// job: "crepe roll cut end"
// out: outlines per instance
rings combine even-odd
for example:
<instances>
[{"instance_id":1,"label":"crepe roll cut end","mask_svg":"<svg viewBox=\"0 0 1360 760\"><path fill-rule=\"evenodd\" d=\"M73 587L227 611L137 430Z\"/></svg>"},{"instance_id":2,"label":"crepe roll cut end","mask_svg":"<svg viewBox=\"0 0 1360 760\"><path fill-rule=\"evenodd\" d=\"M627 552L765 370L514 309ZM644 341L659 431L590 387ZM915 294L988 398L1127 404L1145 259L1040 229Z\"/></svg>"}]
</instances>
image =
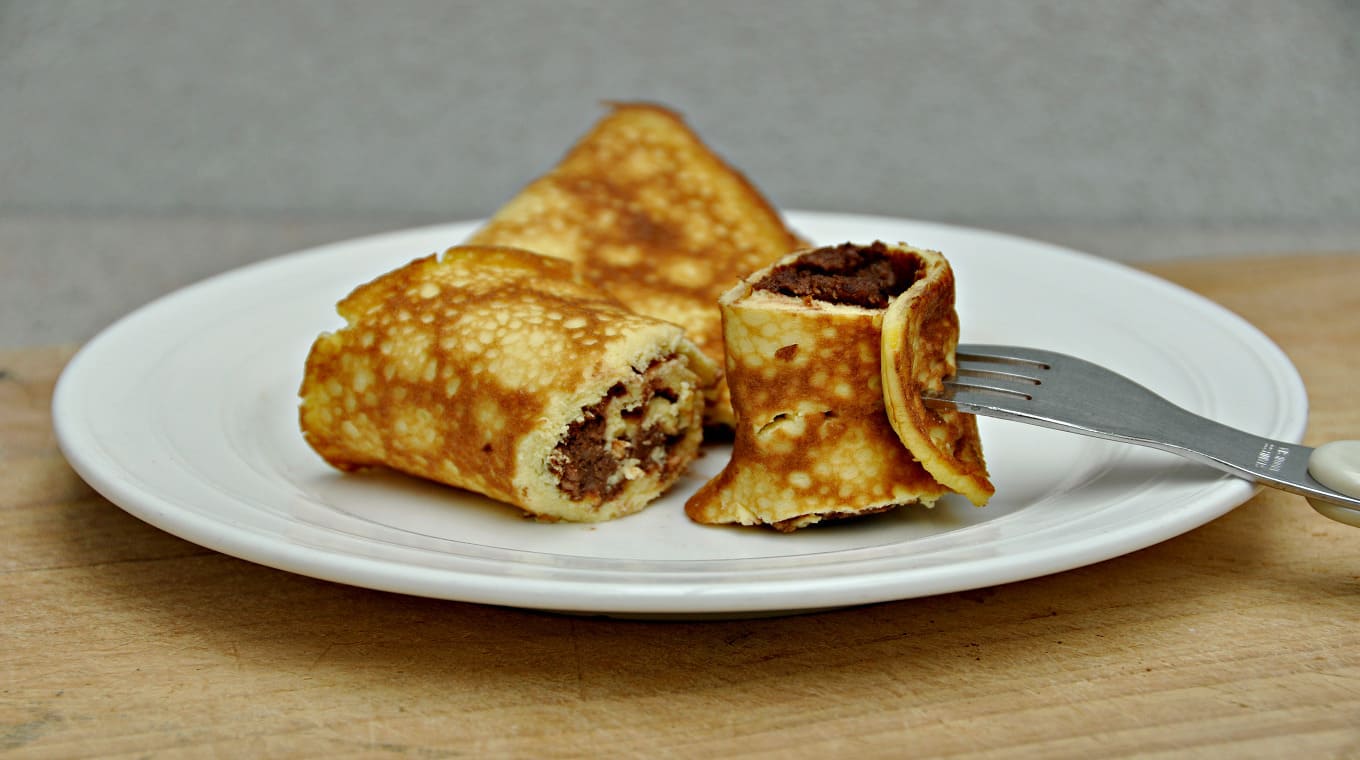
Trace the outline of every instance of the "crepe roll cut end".
<instances>
[{"instance_id":1,"label":"crepe roll cut end","mask_svg":"<svg viewBox=\"0 0 1360 760\"><path fill-rule=\"evenodd\" d=\"M638 511L666 490L698 453L705 400L722 373L675 325L631 313L613 298L575 279L569 264L520 250L490 247L461 247L415 261L358 288L337 306L347 325L319 337L308 355L299 411L304 438L327 462L342 470L383 467L487 495L544 520L599 521Z\"/></svg>"},{"instance_id":2,"label":"crepe roll cut end","mask_svg":"<svg viewBox=\"0 0 1360 760\"><path fill-rule=\"evenodd\" d=\"M675 356L653 362L646 370L616 381L597 401L581 409L580 414L569 423L546 458L552 489L564 496L570 506L556 517L578 521L604 520L637 511L661 494L696 456L702 435L702 398L695 375L685 357ZM539 452L530 452L528 456L536 458Z\"/></svg>"},{"instance_id":3,"label":"crepe roll cut end","mask_svg":"<svg viewBox=\"0 0 1360 760\"><path fill-rule=\"evenodd\" d=\"M889 305L884 316L881 347L884 396L889 418L902 443L941 484L969 499L975 506L985 505L995 490L989 479L975 416L954 410L938 410L925 407L921 393L941 391L945 379L956 374L955 353L958 341L958 319L955 307L955 278L946 258L938 252L903 247L920 260L919 274L913 285Z\"/></svg>"},{"instance_id":4,"label":"crepe roll cut end","mask_svg":"<svg viewBox=\"0 0 1360 760\"><path fill-rule=\"evenodd\" d=\"M880 344L883 308L920 278L919 258L878 243L871 246L838 246L795 253L751 275L721 297L728 377L736 418L732 457L726 467L686 502L688 517L700 523L761 524L788 531L828 520L875 514L908 504L932 505L946 491L902 445L888 418L883 399Z\"/></svg>"}]
</instances>

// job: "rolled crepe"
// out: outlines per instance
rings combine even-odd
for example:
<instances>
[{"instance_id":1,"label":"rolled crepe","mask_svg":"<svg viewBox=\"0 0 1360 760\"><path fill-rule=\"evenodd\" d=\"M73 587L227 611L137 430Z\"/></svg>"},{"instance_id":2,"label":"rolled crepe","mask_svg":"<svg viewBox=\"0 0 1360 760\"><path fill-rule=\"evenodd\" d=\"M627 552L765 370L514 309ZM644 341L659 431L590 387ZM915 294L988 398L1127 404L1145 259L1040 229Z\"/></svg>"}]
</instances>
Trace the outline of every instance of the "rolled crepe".
<instances>
[{"instance_id":1,"label":"rolled crepe","mask_svg":"<svg viewBox=\"0 0 1360 760\"><path fill-rule=\"evenodd\" d=\"M309 355L301 391L300 420L306 440L328 463L342 470L381 466L484 494L545 520L599 521L638 511L670 486L698 452L706 392L715 388L720 371L675 325L631 313L611 297L573 278L570 263L508 248L462 247L415 261L356 289L337 306L348 325L318 338Z\"/></svg>"},{"instance_id":2,"label":"rolled crepe","mask_svg":"<svg viewBox=\"0 0 1360 760\"><path fill-rule=\"evenodd\" d=\"M906 445L895 425L916 426L916 418L890 419L884 399L884 372L890 371L901 392L939 380L952 363L935 360L945 352L951 357L957 342L957 319L939 318L953 313L953 280L940 253L877 243L870 246L847 245L794 253L748 277L721 297L728 379L737 420L732 457L725 469L688 500L685 512L698 523L766 524L786 532L825 520L882 512L904 504L931 505L949 490L918 459L919 442L914 436ZM913 364L905 379L882 363L885 356L895 363L907 351L927 359ZM961 431L981 467L981 451L974 426L961 425ZM892 353L883 352L885 315L902 311L893 322ZM924 427L912 427L913 434L933 441L935 433L928 419ZM905 324L917 326L905 343L897 329Z\"/></svg>"}]
</instances>

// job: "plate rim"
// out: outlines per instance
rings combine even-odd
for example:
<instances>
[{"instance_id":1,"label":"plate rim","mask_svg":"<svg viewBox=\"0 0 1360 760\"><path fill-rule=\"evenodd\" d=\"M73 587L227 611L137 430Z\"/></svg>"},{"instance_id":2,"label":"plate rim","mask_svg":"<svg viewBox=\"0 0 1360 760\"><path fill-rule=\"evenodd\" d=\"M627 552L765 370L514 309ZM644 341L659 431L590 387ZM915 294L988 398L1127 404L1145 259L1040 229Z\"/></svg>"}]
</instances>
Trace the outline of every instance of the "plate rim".
<instances>
[{"instance_id":1,"label":"plate rim","mask_svg":"<svg viewBox=\"0 0 1360 760\"><path fill-rule=\"evenodd\" d=\"M262 547L255 532L219 520L215 534L205 536L194 516L155 493L139 490L97 444L81 441L75 392L90 369L85 366L128 325L153 316L176 299L192 298L195 292L296 259L324 254L330 249L378 245L443 230L472 228L479 219L391 230L297 250L230 269L160 296L114 321L79 348L59 375L52 397L53 428L62 454L81 478L116 506L151 525L206 548L277 569L349 585L434 598L585 614L670 616L761 614L804 611L920 597L1018 581L1064 571L1130 553L1182 534L1226 514L1260 490L1255 484L1230 478L1212 481L1204 490L1218 492L1214 509L1169 512L1160 523L1144 524L1134 547L1108 553L1095 546L1047 553L1049 562L1034 562L1033 551L1024 571L1008 573L1004 580L980 580L992 564L1015 564L1015 554L968 563L961 574L957 565L910 569L913 591L900 595L882 593L883 584L865 586L862 575L831 579L804 579L803 583L845 593L842 601L801 606L782 598L764 604L750 585L733 584L711 589L610 587L589 586L567 599L557 587L581 582L555 580L553 589L522 590L510 595L489 586L487 577L469 577L466 573L327 551L289 541L285 535ZM1280 394L1286 418L1294 423L1281 439L1300 440L1307 425L1307 393L1301 377L1286 353L1261 330L1231 310L1180 285L1122 263L1055 244L982 228L906 218L833 212L785 210L791 227L801 224L904 225L988 238L993 244L1029 246L1166 291L1198 308L1214 311L1259 352L1263 351L1290 394ZM890 578L905 571L889 567L868 574ZM353 579L355 567L362 568L363 581Z\"/></svg>"}]
</instances>

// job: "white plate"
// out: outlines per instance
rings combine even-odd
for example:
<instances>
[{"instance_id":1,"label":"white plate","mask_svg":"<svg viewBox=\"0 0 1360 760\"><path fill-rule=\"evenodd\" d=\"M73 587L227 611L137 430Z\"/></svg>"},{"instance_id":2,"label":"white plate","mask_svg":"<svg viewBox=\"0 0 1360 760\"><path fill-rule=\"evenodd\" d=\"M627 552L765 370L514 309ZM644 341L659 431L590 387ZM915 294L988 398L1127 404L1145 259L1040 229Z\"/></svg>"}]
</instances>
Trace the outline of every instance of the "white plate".
<instances>
[{"instance_id":1,"label":"white plate","mask_svg":"<svg viewBox=\"0 0 1360 760\"><path fill-rule=\"evenodd\" d=\"M359 586L450 599L564 611L624 615L732 615L813 609L894 600L1016 581L1111 558L1180 534L1228 512L1253 494L1254 486L1159 452L984 419L981 433L997 493L983 510L950 496L934 509L910 508L859 521L783 534L756 528L706 527L687 522L681 504L727 457L726 449L711 448L669 495L639 514L601 525L541 524L521 519L516 510L464 492L392 475L343 475L327 467L304 443L297 428L295 396L306 351L317 334L340 325L333 304L353 287L409 260L458 243L474 228L468 222L404 231L307 250L223 274L160 299L117 322L83 348L62 374L54 399L54 423L63 452L81 476L115 504L155 526L210 548L272 567ZM1259 435L1297 442L1306 422L1306 393L1292 364L1268 338L1221 307L1166 282L1113 263L1038 242L970 229L888 218L793 212L790 223L817 243L900 241L944 251L956 270L963 341L1036 345L1088 358L1130 376L1182 406Z\"/></svg>"}]
</instances>

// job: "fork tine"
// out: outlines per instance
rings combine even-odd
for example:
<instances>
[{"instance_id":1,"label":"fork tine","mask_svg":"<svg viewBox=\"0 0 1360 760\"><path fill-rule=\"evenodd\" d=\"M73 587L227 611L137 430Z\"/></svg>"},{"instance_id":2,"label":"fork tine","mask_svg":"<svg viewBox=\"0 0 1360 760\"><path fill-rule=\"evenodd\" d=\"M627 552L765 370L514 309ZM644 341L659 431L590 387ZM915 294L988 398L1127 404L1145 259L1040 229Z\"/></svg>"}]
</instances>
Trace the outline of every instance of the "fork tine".
<instances>
[{"instance_id":1,"label":"fork tine","mask_svg":"<svg viewBox=\"0 0 1360 760\"><path fill-rule=\"evenodd\" d=\"M1039 369L1048 369L1061 355L1048 351L1015 346L975 344L960 344L956 350L957 360L983 363L1016 365L1021 366L1027 365Z\"/></svg>"},{"instance_id":2,"label":"fork tine","mask_svg":"<svg viewBox=\"0 0 1360 760\"><path fill-rule=\"evenodd\" d=\"M941 393L925 394L925 400L932 405L962 408L988 408L1015 409L1020 405L1027 405L1033 401L1036 387L1043 383L1045 374L1052 368L1053 359L1056 355L1042 350L1011 346L963 344L958 346L956 352L957 375L945 380Z\"/></svg>"},{"instance_id":3,"label":"fork tine","mask_svg":"<svg viewBox=\"0 0 1360 760\"><path fill-rule=\"evenodd\" d=\"M956 352L957 375L946 380L946 392L939 395L961 404L989 404L1027 402L1032 400L1036 387L1043 383L1045 375L1051 368L1047 352L1007 346L963 345Z\"/></svg>"},{"instance_id":4,"label":"fork tine","mask_svg":"<svg viewBox=\"0 0 1360 760\"><path fill-rule=\"evenodd\" d=\"M956 374L958 378L969 380L995 380L1036 385L1042 382L1041 376L1042 370L1025 371L1032 369L1025 365L1012 365L962 360L957 363Z\"/></svg>"},{"instance_id":5,"label":"fork tine","mask_svg":"<svg viewBox=\"0 0 1360 760\"><path fill-rule=\"evenodd\" d=\"M1033 403L1028 396L1017 392L963 387L947 382L939 393L922 393L922 400L927 407L938 409L954 409L967 413L985 413L989 410L1000 412L1018 412L1020 407Z\"/></svg>"},{"instance_id":6,"label":"fork tine","mask_svg":"<svg viewBox=\"0 0 1360 760\"><path fill-rule=\"evenodd\" d=\"M1030 401L1033 397L1031 393L1036 384L1027 382L1009 383L1002 379L964 378L945 379L941 393L931 394L932 398L953 402L957 404L979 404L990 405Z\"/></svg>"}]
</instances>

